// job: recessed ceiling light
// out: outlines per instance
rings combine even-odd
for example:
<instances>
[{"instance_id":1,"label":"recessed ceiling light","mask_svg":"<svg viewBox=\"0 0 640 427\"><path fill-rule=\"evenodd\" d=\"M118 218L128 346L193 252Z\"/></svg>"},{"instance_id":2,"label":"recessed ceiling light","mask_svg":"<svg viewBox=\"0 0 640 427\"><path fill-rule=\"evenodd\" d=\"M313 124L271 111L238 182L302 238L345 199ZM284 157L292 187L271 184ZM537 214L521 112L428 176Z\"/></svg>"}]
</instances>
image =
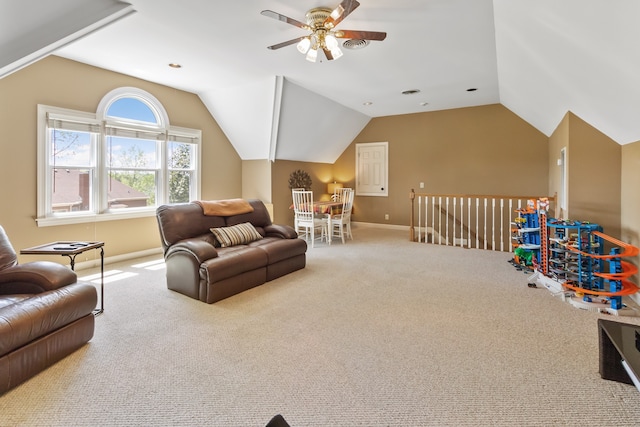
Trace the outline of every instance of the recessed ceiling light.
<instances>
[{"instance_id":1,"label":"recessed ceiling light","mask_svg":"<svg viewBox=\"0 0 640 427\"><path fill-rule=\"evenodd\" d=\"M415 94L420 93L420 90L416 89L412 89L410 90L406 90L401 93L404 95L411 95Z\"/></svg>"},{"instance_id":2,"label":"recessed ceiling light","mask_svg":"<svg viewBox=\"0 0 640 427\"><path fill-rule=\"evenodd\" d=\"M477 88L470 88L465 91L469 92L477 91Z\"/></svg>"},{"instance_id":3,"label":"recessed ceiling light","mask_svg":"<svg viewBox=\"0 0 640 427\"><path fill-rule=\"evenodd\" d=\"M427 106L428 104L428 102L421 102L420 105L423 106Z\"/></svg>"},{"instance_id":4,"label":"recessed ceiling light","mask_svg":"<svg viewBox=\"0 0 640 427\"><path fill-rule=\"evenodd\" d=\"M180 64L176 63L168 63L169 67L173 68L177 68L176 69L183 67Z\"/></svg>"},{"instance_id":5,"label":"recessed ceiling light","mask_svg":"<svg viewBox=\"0 0 640 427\"><path fill-rule=\"evenodd\" d=\"M365 106L369 106L373 104L373 102L369 101L365 102L363 102L364 107Z\"/></svg>"}]
</instances>

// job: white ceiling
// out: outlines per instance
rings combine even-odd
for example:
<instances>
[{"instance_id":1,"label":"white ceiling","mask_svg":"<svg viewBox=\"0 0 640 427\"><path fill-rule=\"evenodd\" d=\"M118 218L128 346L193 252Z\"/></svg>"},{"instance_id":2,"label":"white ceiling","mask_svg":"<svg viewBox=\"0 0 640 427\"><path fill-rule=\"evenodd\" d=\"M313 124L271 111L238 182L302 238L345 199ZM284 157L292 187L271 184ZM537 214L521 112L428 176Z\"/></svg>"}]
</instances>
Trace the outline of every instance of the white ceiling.
<instances>
[{"instance_id":1,"label":"white ceiling","mask_svg":"<svg viewBox=\"0 0 640 427\"><path fill-rule=\"evenodd\" d=\"M0 77L50 53L198 94L243 159L284 159L333 163L372 117L501 103L548 136L570 110L622 145L640 140L640 87L637 71L640 67L640 52L636 45L640 40L640 2L633 0L365 0L336 28L387 32L387 39L358 50L345 50L341 59L309 64L293 45L272 51L265 47L307 34L301 29L259 14L266 8L303 22L306 10L320 6L335 8L340 0L247 0L235 1L203 0L130 0L126 3L109 0L1 0L0 15ZM419 88L420 94L406 96L400 92ZM168 67L170 61L182 64L181 70Z\"/></svg>"}]
</instances>

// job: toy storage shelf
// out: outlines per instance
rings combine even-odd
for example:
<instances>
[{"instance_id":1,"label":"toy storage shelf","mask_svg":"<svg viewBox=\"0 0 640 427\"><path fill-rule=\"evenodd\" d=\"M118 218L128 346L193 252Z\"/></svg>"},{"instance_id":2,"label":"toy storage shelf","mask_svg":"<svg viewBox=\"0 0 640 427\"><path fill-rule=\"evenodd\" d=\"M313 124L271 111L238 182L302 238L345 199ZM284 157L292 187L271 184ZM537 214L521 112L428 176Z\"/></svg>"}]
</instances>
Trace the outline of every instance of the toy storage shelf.
<instances>
[{"instance_id":1,"label":"toy storage shelf","mask_svg":"<svg viewBox=\"0 0 640 427\"><path fill-rule=\"evenodd\" d=\"M594 254L602 254L602 244L601 239L593 234L594 231L603 231L599 225L591 223L583 223L576 221L567 221L550 218L547 222L548 242L548 259L549 273L557 279L574 283L584 289L603 289L603 280L592 273L601 271L601 260L584 255L581 253Z\"/></svg>"},{"instance_id":2,"label":"toy storage shelf","mask_svg":"<svg viewBox=\"0 0 640 427\"><path fill-rule=\"evenodd\" d=\"M540 249L540 232L538 212L530 210L519 209L517 210L518 216L512 224L512 244L514 248L519 248L536 252Z\"/></svg>"}]
</instances>

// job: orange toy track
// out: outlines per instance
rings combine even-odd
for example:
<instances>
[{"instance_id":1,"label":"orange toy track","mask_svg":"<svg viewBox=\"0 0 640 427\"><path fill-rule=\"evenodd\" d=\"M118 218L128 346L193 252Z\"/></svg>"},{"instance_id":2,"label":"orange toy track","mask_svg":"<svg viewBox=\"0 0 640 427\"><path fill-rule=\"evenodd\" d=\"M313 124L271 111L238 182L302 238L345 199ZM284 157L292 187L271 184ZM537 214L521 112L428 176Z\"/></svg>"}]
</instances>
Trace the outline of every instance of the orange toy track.
<instances>
[{"instance_id":1,"label":"orange toy track","mask_svg":"<svg viewBox=\"0 0 640 427\"><path fill-rule=\"evenodd\" d=\"M624 261L620 261L622 269L622 272L616 273L610 273L612 272L607 273L601 272L602 273L594 272L593 275L596 276L601 277L608 280L614 281L627 278L637 273L638 271L638 267L628 262Z\"/></svg>"},{"instance_id":2,"label":"orange toy track","mask_svg":"<svg viewBox=\"0 0 640 427\"><path fill-rule=\"evenodd\" d=\"M633 283L629 281L621 280L622 288L620 291L616 292L598 291L586 289L568 283L567 281L561 285L576 292L577 293L602 296L621 296L632 295L638 291L638 287Z\"/></svg>"},{"instance_id":3,"label":"orange toy track","mask_svg":"<svg viewBox=\"0 0 640 427\"><path fill-rule=\"evenodd\" d=\"M568 249L574 252L579 253L585 256L600 259L607 259L629 257L637 256L640 252L639 248L635 246L621 241L598 231L593 231L592 234L600 237L605 240L610 242L624 249L622 253L611 255L612 254L604 255L594 254L581 251L574 247L567 245L563 245Z\"/></svg>"},{"instance_id":4,"label":"orange toy track","mask_svg":"<svg viewBox=\"0 0 640 427\"><path fill-rule=\"evenodd\" d=\"M593 275L612 281L620 281L622 286L621 291L613 292L585 289L568 282L563 283L564 287L572 290L578 293L601 296L624 296L634 294L640 289L633 283L624 279L638 273L638 267L626 261L620 261L623 272L619 272L600 273L594 272ZM594 231L593 234L622 248L623 252L616 254L601 255L584 252L568 245L564 245L567 249L585 256L598 259L610 259L636 256L640 253L640 249L635 246L621 241L598 231Z\"/></svg>"}]
</instances>

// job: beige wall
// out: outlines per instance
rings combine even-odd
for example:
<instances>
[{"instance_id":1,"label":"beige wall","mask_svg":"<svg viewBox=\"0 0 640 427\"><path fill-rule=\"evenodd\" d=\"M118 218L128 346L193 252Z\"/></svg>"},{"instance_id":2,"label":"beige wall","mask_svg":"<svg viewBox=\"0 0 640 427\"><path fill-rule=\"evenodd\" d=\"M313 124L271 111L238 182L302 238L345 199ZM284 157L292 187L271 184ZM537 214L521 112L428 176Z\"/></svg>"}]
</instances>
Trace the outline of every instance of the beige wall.
<instances>
[{"instance_id":1,"label":"beige wall","mask_svg":"<svg viewBox=\"0 0 640 427\"><path fill-rule=\"evenodd\" d=\"M620 238L621 198L621 159L622 150L621 146L573 114L569 113L569 195L569 209L570 219L593 222L601 225L605 233L616 238Z\"/></svg>"},{"instance_id":2,"label":"beige wall","mask_svg":"<svg viewBox=\"0 0 640 427\"><path fill-rule=\"evenodd\" d=\"M561 180L562 169L558 166L557 161L561 156L561 151L564 147L566 158L564 167L569 171L571 166L568 160L569 156L569 115L567 114L560 123L549 139L548 151L549 151L548 165L549 171L549 187L548 194L552 195L556 194L560 197L562 190L562 178ZM561 210L559 205L548 214L558 218L567 218L567 209Z\"/></svg>"},{"instance_id":3,"label":"beige wall","mask_svg":"<svg viewBox=\"0 0 640 427\"><path fill-rule=\"evenodd\" d=\"M265 203L271 203L272 196L271 191L271 169L272 163L268 160L246 160L242 162L242 197L247 199L254 198L260 199Z\"/></svg>"},{"instance_id":4,"label":"beige wall","mask_svg":"<svg viewBox=\"0 0 640 427\"><path fill-rule=\"evenodd\" d=\"M271 169L272 163L268 160L248 160L242 161L242 198L249 199L259 199L263 201L273 221L274 216L271 191Z\"/></svg>"},{"instance_id":5,"label":"beige wall","mask_svg":"<svg viewBox=\"0 0 640 427\"><path fill-rule=\"evenodd\" d=\"M621 240L640 247L640 141L634 143L622 146L621 165ZM635 262L636 266L640 264L640 256L635 259L629 261Z\"/></svg>"},{"instance_id":6,"label":"beige wall","mask_svg":"<svg viewBox=\"0 0 640 427\"><path fill-rule=\"evenodd\" d=\"M556 164L561 155L560 150L565 147L568 190L568 208L566 212L558 212L556 217L566 219L591 222L601 225L605 233L619 239L622 203L621 193L622 147L569 111L565 116L549 139L549 191L561 194L561 168Z\"/></svg>"},{"instance_id":7,"label":"beige wall","mask_svg":"<svg viewBox=\"0 0 640 427\"><path fill-rule=\"evenodd\" d=\"M409 192L413 187L417 192L438 193L515 195L546 195L548 184L547 138L538 131L501 105L485 106L416 114L376 118L371 121L335 163L333 172L336 178L351 186L355 186L355 144L367 142L389 142L389 197L368 197L356 196L353 221L409 225ZM419 182L425 182L425 190L419 190ZM389 221L384 220L384 213L391 215Z\"/></svg>"},{"instance_id":8,"label":"beige wall","mask_svg":"<svg viewBox=\"0 0 640 427\"><path fill-rule=\"evenodd\" d=\"M99 240L105 242L105 257L159 248L159 236L155 217L127 220L98 222L64 226L38 227L36 223L36 169L37 135L36 112L38 103L95 113L101 98L116 87L133 86L149 92L161 102L167 111L171 125L202 129L202 199L239 197L241 193L242 168L240 158L198 97L192 94L54 56L51 56L0 80L0 127L2 134L0 141L0 171L2 208L0 212L0 224L4 227L17 250L54 240ZM96 254L89 252L78 257L78 262L94 258ZM36 256L21 256L21 262L35 260ZM44 259L65 262L61 257L49 257Z\"/></svg>"}]
</instances>

